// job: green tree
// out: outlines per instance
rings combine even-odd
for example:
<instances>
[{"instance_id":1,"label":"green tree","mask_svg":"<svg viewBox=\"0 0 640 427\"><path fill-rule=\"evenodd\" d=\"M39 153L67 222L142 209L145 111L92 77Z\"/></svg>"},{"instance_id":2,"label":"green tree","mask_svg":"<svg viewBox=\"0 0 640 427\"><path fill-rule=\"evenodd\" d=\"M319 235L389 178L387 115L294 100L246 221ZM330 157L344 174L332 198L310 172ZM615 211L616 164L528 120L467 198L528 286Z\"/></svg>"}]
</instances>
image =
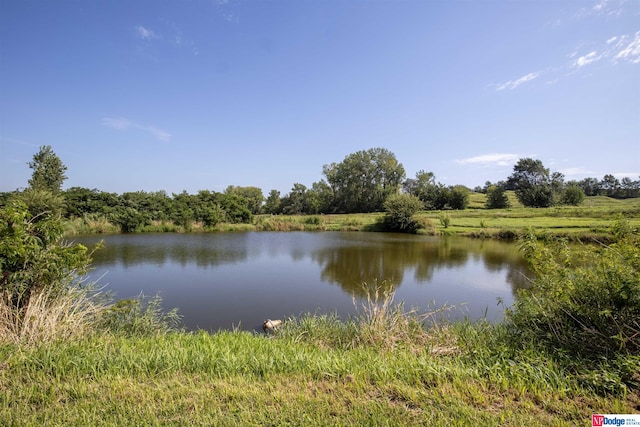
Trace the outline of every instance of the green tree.
<instances>
[{"instance_id":1,"label":"green tree","mask_svg":"<svg viewBox=\"0 0 640 427\"><path fill-rule=\"evenodd\" d=\"M26 205L34 221L39 221L45 218L52 217L58 218L62 216L66 209L64 197L59 193L54 193L45 189L37 189L29 188L20 193L16 193L13 198L22 202Z\"/></svg>"},{"instance_id":2,"label":"green tree","mask_svg":"<svg viewBox=\"0 0 640 427\"><path fill-rule=\"evenodd\" d=\"M504 209L510 207L510 203L508 198L503 187L492 185L487 188L487 194L486 209Z\"/></svg>"},{"instance_id":3,"label":"green tree","mask_svg":"<svg viewBox=\"0 0 640 427\"><path fill-rule=\"evenodd\" d=\"M281 202L280 193L278 190L272 189L269 193L265 203L264 211L269 214L277 214L281 213Z\"/></svg>"},{"instance_id":4,"label":"green tree","mask_svg":"<svg viewBox=\"0 0 640 427\"><path fill-rule=\"evenodd\" d=\"M413 216L424 207L422 201L415 196L407 194L395 194L388 197L384 204L386 212L383 221L383 226L386 231L390 231L414 233L418 229L419 225Z\"/></svg>"},{"instance_id":5,"label":"green tree","mask_svg":"<svg viewBox=\"0 0 640 427\"><path fill-rule=\"evenodd\" d=\"M466 187L462 186L452 186L450 190L448 205L451 209L458 210L462 210L466 209L469 203L469 191Z\"/></svg>"},{"instance_id":6,"label":"green tree","mask_svg":"<svg viewBox=\"0 0 640 427\"><path fill-rule=\"evenodd\" d=\"M305 213L309 213L308 199L307 196L308 191L305 185L295 182L289 194L282 199L282 210L284 214L291 215L297 215Z\"/></svg>"},{"instance_id":7,"label":"green tree","mask_svg":"<svg viewBox=\"0 0 640 427\"><path fill-rule=\"evenodd\" d=\"M621 193L623 198L631 198L640 197L640 181L634 181L628 177L622 178L620 183L621 185Z\"/></svg>"},{"instance_id":8,"label":"green tree","mask_svg":"<svg viewBox=\"0 0 640 427\"><path fill-rule=\"evenodd\" d=\"M576 206L580 205L583 201L585 196L584 192L581 188L576 185L569 185L562 194L561 203L563 204Z\"/></svg>"},{"instance_id":9,"label":"green tree","mask_svg":"<svg viewBox=\"0 0 640 427\"><path fill-rule=\"evenodd\" d=\"M172 207L170 215L171 220L176 224L185 228L185 230L190 231L194 220L195 220L195 213L192 207L195 203L196 197L187 193L186 190L178 194L172 193Z\"/></svg>"},{"instance_id":10,"label":"green tree","mask_svg":"<svg viewBox=\"0 0 640 427\"><path fill-rule=\"evenodd\" d=\"M529 158L519 159L519 161L514 167L513 173L508 179L509 185L513 186L519 201L525 206L530 207L548 207L553 205L554 201L554 191L551 177L549 169L545 168L541 161Z\"/></svg>"},{"instance_id":11,"label":"green tree","mask_svg":"<svg viewBox=\"0 0 640 427\"><path fill-rule=\"evenodd\" d=\"M433 202L436 197L436 193L438 192L438 185L435 181L435 175L431 172L427 172L421 170L416 173L415 179L407 179L403 184L404 191L419 198L424 204L426 209L432 209Z\"/></svg>"},{"instance_id":12,"label":"green tree","mask_svg":"<svg viewBox=\"0 0 640 427\"><path fill-rule=\"evenodd\" d=\"M582 188L586 196L597 196L601 189L600 182L597 178L589 177L590 178L585 178L577 183L577 185Z\"/></svg>"},{"instance_id":13,"label":"green tree","mask_svg":"<svg viewBox=\"0 0 640 427\"><path fill-rule=\"evenodd\" d=\"M247 206L251 213L255 215L259 214L261 212L263 203L264 203L265 199L261 189L257 187L248 187L228 186L226 190L225 189L225 194L234 194L242 197L247 200Z\"/></svg>"},{"instance_id":14,"label":"green tree","mask_svg":"<svg viewBox=\"0 0 640 427\"><path fill-rule=\"evenodd\" d=\"M111 222L119 226L122 233L131 233L137 231L144 226L150 224L150 218L136 208L131 206L118 206L112 210L110 217Z\"/></svg>"},{"instance_id":15,"label":"green tree","mask_svg":"<svg viewBox=\"0 0 640 427\"><path fill-rule=\"evenodd\" d=\"M63 164L61 160L54 152L51 146L41 146L39 152L34 155L32 161L27 164L33 170L31 179L29 181L30 188L37 190L46 190L55 193L60 192L63 182L67 178L65 174L67 167Z\"/></svg>"},{"instance_id":16,"label":"green tree","mask_svg":"<svg viewBox=\"0 0 640 427\"><path fill-rule=\"evenodd\" d=\"M383 148L374 148L367 150L363 150L349 155L339 164L334 163L323 166L323 172L334 195L333 207L336 211L345 212L368 212L379 211L383 209L383 204L387 197L396 193L405 177L404 167L397 160L393 153Z\"/></svg>"},{"instance_id":17,"label":"green tree","mask_svg":"<svg viewBox=\"0 0 640 427\"><path fill-rule=\"evenodd\" d=\"M606 174L603 178L600 183L600 187L606 196L610 197L615 198L619 197L621 189L621 185L618 179L614 176L610 174Z\"/></svg>"}]
</instances>

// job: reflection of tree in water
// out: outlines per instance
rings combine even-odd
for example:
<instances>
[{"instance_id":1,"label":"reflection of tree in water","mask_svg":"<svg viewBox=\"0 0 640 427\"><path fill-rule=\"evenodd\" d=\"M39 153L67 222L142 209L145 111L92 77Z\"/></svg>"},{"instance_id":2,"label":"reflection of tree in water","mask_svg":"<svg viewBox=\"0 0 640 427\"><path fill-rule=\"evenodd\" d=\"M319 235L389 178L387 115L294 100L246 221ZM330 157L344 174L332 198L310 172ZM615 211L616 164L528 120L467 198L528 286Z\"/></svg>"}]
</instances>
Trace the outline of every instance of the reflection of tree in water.
<instances>
[{"instance_id":1,"label":"reflection of tree in water","mask_svg":"<svg viewBox=\"0 0 640 427\"><path fill-rule=\"evenodd\" d=\"M526 261L515 244L510 244L506 247L502 242L488 241L481 241L481 248L484 264L488 271L501 271L507 268L506 281L510 284L513 295L516 295L518 290L528 288L531 282L532 272L528 266Z\"/></svg>"},{"instance_id":2,"label":"reflection of tree in water","mask_svg":"<svg viewBox=\"0 0 640 427\"><path fill-rule=\"evenodd\" d=\"M358 297L366 296L366 290L372 291L377 286L384 286L386 291L394 290L401 285L407 270L413 269L417 283L428 283L437 269L448 269L460 267L467 263L470 257L483 261L487 270L498 272L506 269L506 279L515 294L516 290L528 286L526 263L515 245L501 242L466 239L443 239L416 239L412 240L363 242L346 246L323 248L313 252L312 257L322 268L321 278L325 281L338 284L345 292Z\"/></svg>"},{"instance_id":3,"label":"reflection of tree in water","mask_svg":"<svg viewBox=\"0 0 640 427\"><path fill-rule=\"evenodd\" d=\"M402 282L404 270L403 261L404 255L403 251L389 251L380 246L342 246L337 248L323 248L313 253L312 257L322 268L321 278L326 281L339 284L347 293L357 296L366 296L365 285L373 290L376 285L386 287L385 291L391 291Z\"/></svg>"},{"instance_id":4,"label":"reflection of tree in water","mask_svg":"<svg viewBox=\"0 0 640 427\"><path fill-rule=\"evenodd\" d=\"M247 245L239 241L235 241L231 244L224 245L212 244L208 240L183 239L173 239L169 238L157 240L145 235L141 236L125 236L127 240L119 238L106 242L103 248L94 253L94 266L100 265L121 264L126 268L145 263L151 263L160 267L168 262L178 263L184 267L191 262L200 267L212 266L239 262L247 260L248 256Z\"/></svg>"}]
</instances>

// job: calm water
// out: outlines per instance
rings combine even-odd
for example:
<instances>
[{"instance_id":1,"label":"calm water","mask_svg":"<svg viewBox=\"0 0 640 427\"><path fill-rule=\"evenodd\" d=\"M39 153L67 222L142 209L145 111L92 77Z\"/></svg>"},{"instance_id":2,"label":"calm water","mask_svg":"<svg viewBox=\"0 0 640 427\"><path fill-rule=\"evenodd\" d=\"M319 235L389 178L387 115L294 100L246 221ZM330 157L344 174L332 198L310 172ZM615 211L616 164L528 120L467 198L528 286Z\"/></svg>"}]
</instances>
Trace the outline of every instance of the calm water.
<instances>
[{"instance_id":1,"label":"calm water","mask_svg":"<svg viewBox=\"0 0 640 427\"><path fill-rule=\"evenodd\" d=\"M382 233L334 232L245 232L239 233L175 234L169 233L78 237L75 241L90 246L103 239L105 248L95 253L93 278L103 276L99 282L119 298L161 295L165 309L178 307L187 328L212 330L233 328L258 329L265 318L282 318L303 313L336 313L343 318L355 313L353 297L357 300L365 295L363 284L385 283L395 289L395 302L403 301L406 307L437 308L445 304L457 306L446 313L449 318L467 317L473 320L485 317L495 321L502 317L504 307L497 304L499 298L508 307L513 301L516 289L527 286L527 272L525 263L514 244L461 238L446 238Z\"/></svg>"}]
</instances>

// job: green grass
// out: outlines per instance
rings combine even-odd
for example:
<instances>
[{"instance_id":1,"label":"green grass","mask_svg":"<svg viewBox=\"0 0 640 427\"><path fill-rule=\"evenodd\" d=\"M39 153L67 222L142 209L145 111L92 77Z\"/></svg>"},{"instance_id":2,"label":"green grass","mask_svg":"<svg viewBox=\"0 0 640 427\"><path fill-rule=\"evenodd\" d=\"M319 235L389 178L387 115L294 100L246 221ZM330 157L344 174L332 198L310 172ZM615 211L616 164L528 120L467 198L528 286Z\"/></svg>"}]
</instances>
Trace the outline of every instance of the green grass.
<instances>
[{"instance_id":1,"label":"green grass","mask_svg":"<svg viewBox=\"0 0 640 427\"><path fill-rule=\"evenodd\" d=\"M282 337L268 338L247 332L175 333L151 337L93 336L80 341L60 342L40 347L21 348L5 345L1 347L0 424L8 425L326 425L587 425L592 413L631 413L639 410L640 399L636 391L603 394L582 380L585 374L570 371L554 358L531 349L517 353L502 347L493 348L501 331L489 325L461 324L432 330L421 348L412 346L389 348L364 345L348 348L315 339L298 327ZM336 324L322 325L323 319L312 320L312 326L342 333Z\"/></svg>"},{"instance_id":2,"label":"green grass","mask_svg":"<svg viewBox=\"0 0 640 427\"><path fill-rule=\"evenodd\" d=\"M436 234L455 234L473 237L510 238L526 235L531 228L535 234L544 237L564 237L575 240L584 240L597 239L606 241L611 238L609 230L613 222L620 216L629 220L631 227L636 229L640 228L640 199L617 200L602 196L587 197L581 206L560 206L548 208L526 208L512 200L512 208L491 210L480 208L484 203L482 194L472 193L470 203L471 208L461 211L428 211L420 213L419 217L428 219L437 224ZM449 216L450 222L446 228L440 223L439 218L443 213ZM507 192L510 199L516 198L513 192Z\"/></svg>"}]
</instances>

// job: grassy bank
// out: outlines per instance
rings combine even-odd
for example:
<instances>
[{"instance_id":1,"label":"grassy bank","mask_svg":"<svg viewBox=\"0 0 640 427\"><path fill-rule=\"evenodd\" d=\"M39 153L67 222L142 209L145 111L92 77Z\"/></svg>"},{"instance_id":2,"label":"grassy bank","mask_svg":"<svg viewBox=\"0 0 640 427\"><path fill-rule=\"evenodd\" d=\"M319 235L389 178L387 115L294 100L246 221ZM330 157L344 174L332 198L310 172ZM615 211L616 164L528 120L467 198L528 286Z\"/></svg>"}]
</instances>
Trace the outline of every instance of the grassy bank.
<instances>
[{"instance_id":1,"label":"grassy bank","mask_svg":"<svg viewBox=\"0 0 640 427\"><path fill-rule=\"evenodd\" d=\"M344 333L345 325L324 317L292 326L283 336L268 338L245 332L175 333L149 337L96 336L73 342L62 342L27 348L1 346L0 424L13 426L40 425L84 426L89 425L509 425L589 425L591 413L635 413L640 411L639 391L622 388L613 360L610 368L576 369L563 358L531 348L515 352L503 344L501 329L487 325L458 324L431 330L418 344L404 342L393 348L366 344L351 346L334 339ZM320 338L310 331L320 329L333 339Z\"/></svg>"},{"instance_id":2,"label":"grassy bank","mask_svg":"<svg viewBox=\"0 0 640 427\"><path fill-rule=\"evenodd\" d=\"M620 217L628 219L632 227L640 229L640 199L617 200L601 196L587 197L581 206L561 206L549 208L525 208L518 203L513 194L509 192L512 208L506 209L489 210L484 208L486 195L472 192L469 209L460 211L425 211L416 215L422 226L420 233L432 235L457 235L486 238L512 239L529 233L532 228L535 234L546 237L563 237L573 240L586 240L597 239L603 241L611 240L609 230L613 220ZM155 222L142 228L140 232L192 232L215 231L380 231L383 213L362 214L292 215L257 215L252 224L219 224L211 228L205 228L202 224L194 223L187 229L169 222ZM95 233L118 233L118 228L102 218L77 218L66 223L67 235Z\"/></svg>"}]
</instances>

